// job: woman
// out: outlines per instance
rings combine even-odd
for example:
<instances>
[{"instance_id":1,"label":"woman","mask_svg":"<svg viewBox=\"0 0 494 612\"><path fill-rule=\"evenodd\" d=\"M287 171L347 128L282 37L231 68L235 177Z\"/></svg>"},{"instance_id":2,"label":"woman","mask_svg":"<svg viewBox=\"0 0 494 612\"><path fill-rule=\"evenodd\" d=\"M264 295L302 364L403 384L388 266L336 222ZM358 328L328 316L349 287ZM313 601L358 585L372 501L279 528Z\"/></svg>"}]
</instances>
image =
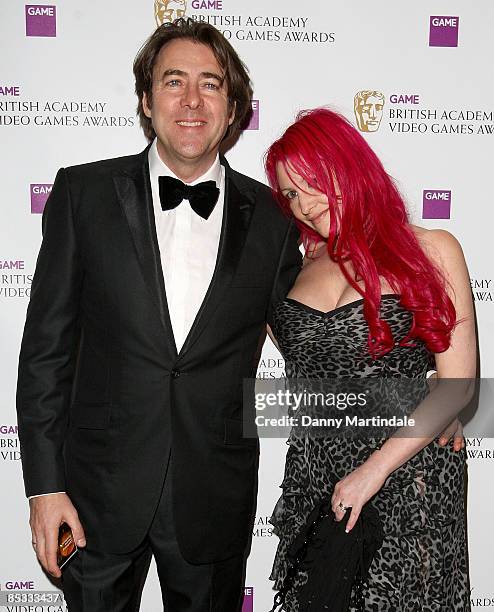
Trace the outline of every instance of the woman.
<instances>
[{"instance_id":1,"label":"woman","mask_svg":"<svg viewBox=\"0 0 494 612\"><path fill-rule=\"evenodd\" d=\"M281 206L294 218L301 231L306 253L303 267L287 298L279 303L274 312L272 332L286 361L287 377L312 378L347 376L425 378L428 370L436 369L438 378L475 378L476 350L473 309L468 273L459 242L445 230L427 230L410 224L400 193L362 136L342 116L323 108L304 112L269 149L266 160L267 176ZM433 611L463 612L470 609L464 498L465 486L465 451L461 439L455 437L455 452L431 438L390 438L378 445L368 441L300 437L291 433L282 493L272 519L280 539L271 577L279 590L288 569L287 549L317 501L332 491L331 506L337 520L342 520L348 508L352 509L345 529L352 530L364 504L371 501L382 521L385 538L372 563L365 594L365 610L410 612ZM285 611L298 611L294 588L284 604Z\"/></svg>"}]
</instances>

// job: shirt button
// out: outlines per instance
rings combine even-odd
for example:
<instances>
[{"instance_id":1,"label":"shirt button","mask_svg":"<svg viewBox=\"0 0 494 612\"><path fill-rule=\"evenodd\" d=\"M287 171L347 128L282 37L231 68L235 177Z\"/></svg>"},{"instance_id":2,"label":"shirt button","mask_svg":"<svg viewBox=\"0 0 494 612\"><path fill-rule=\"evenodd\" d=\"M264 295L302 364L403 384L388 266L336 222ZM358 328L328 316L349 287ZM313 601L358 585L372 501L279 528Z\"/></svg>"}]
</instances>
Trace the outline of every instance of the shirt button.
<instances>
[{"instance_id":1,"label":"shirt button","mask_svg":"<svg viewBox=\"0 0 494 612\"><path fill-rule=\"evenodd\" d=\"M178 370L172 370L171 372L171 376L174 378L178 378L180 376L181 372Z\"/></svg>"}]
</instances>

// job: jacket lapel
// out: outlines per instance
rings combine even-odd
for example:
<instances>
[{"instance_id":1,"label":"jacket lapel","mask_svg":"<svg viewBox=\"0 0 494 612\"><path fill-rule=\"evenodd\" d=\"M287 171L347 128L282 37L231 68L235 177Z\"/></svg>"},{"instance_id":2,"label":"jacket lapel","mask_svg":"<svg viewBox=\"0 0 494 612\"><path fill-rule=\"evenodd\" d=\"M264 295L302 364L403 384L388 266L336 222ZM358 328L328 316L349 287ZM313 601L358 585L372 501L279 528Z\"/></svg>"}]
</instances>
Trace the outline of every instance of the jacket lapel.
<instances>
[{"instance_id":1,"label":"jacket lapel","mask_svg":"<svg viewBox=\"0 0 494 612\"><path fill-rule=\"evenodd\" d=\"M179 354L181 356L192 347L199 337L218 306L222 301L224 293L228 288L235 272L246 237L253 209L253 202L240 192L233 179L231 170L226 160L221 156L221 162L225 167L225 184L224 211L216 264L212 279L203 301Z\"/></svg>"},{"instance_id":2,"label":"jacket lapel","mask_svg":"<svg viewBox=\"0 0 494 612\"><path fill-rule=\"evenodd\" d=\"M160 320L164 328L170 354L176 358L177 352L170 320L157 238L149 174L148 155L149 146L140 155L136 156L136 164L113 176L116 192L128 224L144 279L159 313Z\"/></svg>"}]
</instances>

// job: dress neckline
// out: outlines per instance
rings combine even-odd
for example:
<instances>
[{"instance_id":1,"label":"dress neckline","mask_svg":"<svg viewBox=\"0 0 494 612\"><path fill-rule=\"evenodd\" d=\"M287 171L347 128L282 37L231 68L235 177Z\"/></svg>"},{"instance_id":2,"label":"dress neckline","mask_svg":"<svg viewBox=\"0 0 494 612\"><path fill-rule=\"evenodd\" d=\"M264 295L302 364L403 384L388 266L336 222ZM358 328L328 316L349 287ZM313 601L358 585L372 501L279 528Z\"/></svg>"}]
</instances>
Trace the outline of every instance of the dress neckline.
<instances>
[{"instance_id":1,"label":"dress neckline","mask_svg":"<svg viewBox=\"0 0 494 612\"><path fill-rule=\"evenodd\" d=\"M325 312L310 306L293 298L286 297L284 301L290 302L295 304L306 310L314 313L320 316L329 317L341 311L345 310L349 308L363 303L364 298L360 298L337 307L331 310ZM387 294L381 294L381 300L390 298L397 299L401 299L401 295L394 293Z\"/></svg>"}]
</instances>

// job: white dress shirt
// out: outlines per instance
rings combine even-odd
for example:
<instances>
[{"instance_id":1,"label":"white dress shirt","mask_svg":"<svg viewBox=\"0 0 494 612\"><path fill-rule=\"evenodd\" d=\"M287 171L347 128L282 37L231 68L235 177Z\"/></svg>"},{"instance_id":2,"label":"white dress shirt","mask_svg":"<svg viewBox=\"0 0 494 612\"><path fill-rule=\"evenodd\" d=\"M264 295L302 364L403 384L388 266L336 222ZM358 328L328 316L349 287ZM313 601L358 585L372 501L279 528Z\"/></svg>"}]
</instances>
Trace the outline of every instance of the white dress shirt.
<instances>
[{"instance_id":1,"label":"white dress shirt","mask_svg":"<svg viewBox=\"0 0 494 612\"><path fill-rule=\"evenodd\" d=\"M204 219L194 212L186 199L173 210L163 211L160 203L158 177L164 175L178 178L163 162L159 156L156 138L149 149L148 156L156 229L169 312L176 346L178 353L183 345L204 298L212 278L216 263L223 216L225 185L225 171L217 156L211 167L200 177L189 184L193 185L209 180L214 180L220 191L218 200L208 219ZM42 495L33 495L30 499Z\"/></svg>"},{"instance_id":2,"label":"white dress shirt","mask_svg":"<svg viewBox=\"0 0 494 612\"><path fill-rule=\"evenodd\" d=\"M148 154L153 203L157 235L169 312L177 351L182 347L204 298L212 278L216 263L223 216L225 185L225 172L218 155L209 170L190 184L192 185L213 179L220 191L218 201L208 219L204 219L192 210L187 200L172 210L166 211L161 210L159 194L158 177L164 175L178 178L164 163L159 156L156 138Z\"/></svg>"}]
</instances>

